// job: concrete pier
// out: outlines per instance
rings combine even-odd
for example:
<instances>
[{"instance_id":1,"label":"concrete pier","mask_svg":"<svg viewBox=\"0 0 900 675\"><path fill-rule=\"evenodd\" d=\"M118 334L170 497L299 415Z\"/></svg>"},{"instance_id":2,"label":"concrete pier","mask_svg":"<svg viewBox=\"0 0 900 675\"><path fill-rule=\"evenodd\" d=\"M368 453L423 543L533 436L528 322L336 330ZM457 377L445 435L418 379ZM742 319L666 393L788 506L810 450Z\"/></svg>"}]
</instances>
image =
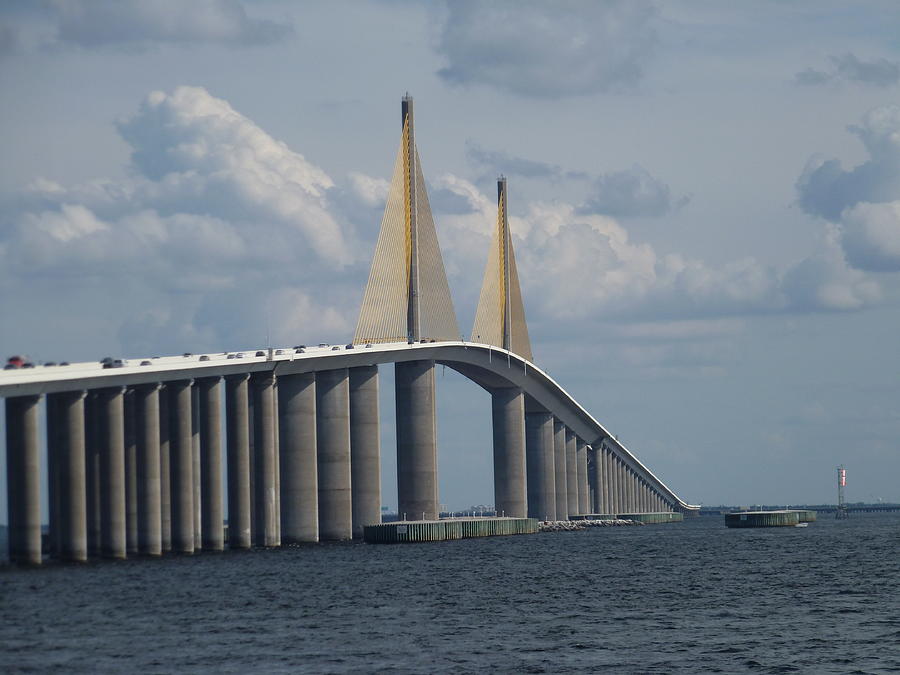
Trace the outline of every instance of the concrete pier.
<instances>
[{"instance_id":1,"label":"concrete pier","mask_svg":"<svg viewBox=\"0 0 900 675\"><path fill-rule=\"evenodd\" d=\"M579 514L579 498L578 475L577 450L577 443L575 435L572 431L567 428L565 432L566 448L566 480L567 512L570 516Z\"/></svg>"},{"instance_id":2,"label":"concrete pier","mask_svg":"<svg viewBox=\"0 0 900 675\"><path fill-rule=\"evenodd\" d=\"M567 520L569 515L568 508L567 450L566 437L566 429L563 423L554 417L554 439L556 514L556 520Z\"/></svg>"},{"instance_id":3,"label":"concrete pier","mask_svg":"<svg viewBox=\"0 0 900 675\"><path fill-rule=\"evenodd\" d=\"M527 514L526 485L526 466L524 394L517 388L496 389L492 393L492 415L494 478L494 502L496 515L518 518L525 518Z\"/></svg>"},{"instance_id":4,"label":"concrete pier","mask_svg":"<svg viewBox=\"0 0 900 675\"><path fill-rule=\"evenodd\" d=\"M349 372L350 445L351 455L351 480L352 534L354 538L362 539L365 525L381 524L380 443L378 365L351 368Z\"/></svg>"},{"instance_id":5,"label":"concrete pier","mask_svg":"<svg viewBox=\"0 0 900 675\"><path fill-rule=\"evenodd\" d=\"M275 483L275 417L274 378L272 372L264 372L253 373L250 379L250 386L253 398L254 492L253 499L255 504L253 530L254 546L271 547L277 545Z\"/></svg>"},{"instance_id":6,"label":"concrete pier","mask_svg":"<svg viewBox=\"0 0 900 675\"><path fill-rule=\"evenodd\" d=\"M576 457L578 480L578 514L585 514L591 511L588 475L588 445L582 440L576 437Z\"/></svg>"},{"instance_id":7,"label":"concrete pier","mask_svg":"<svg viewBox=\"0 0 900 675\"><path fill-rule=\"evenodd\" d=\"M158 384L137 386L133 392L135 419L137 511L137 552L142 555L157 556L162 553L161 523L160 440L160 417L159 394L160 388Z\"/></svg>"},{"instance_id":8,"label":"concrete pier","mask_svg":"<svg viewBox=\"0 0 900 675\"><path fill-rule=\"evenodd\" d=\"M243 373L226 377L226 437L229 547L235 549L247 549L251 547L250 484L250 463L249 442L250 430L248 396L248 374Z\"/></svg>"},{"instance_id":9,"label":"concrete pier","mask_svg":"<svg viewBox=\"0 0 900 675\"><path fill-rule=\"evenodd\" d=\"M11 562L36 565L41 564L40 469L38 434L38 411L39 395L6 398L5 411L7 470L7 486L9 537L9 557Z\"/></svg>"},{"instance_id":10,"label":"concrete pier","mask_svg":"<svg viewBox=\"0 0 900 675\"><path fill-rule=\"evenodd\" d=\"M137 460L134 395L132 389L126 389L123 397L124 419L124 458L125 480L126 546L127 555L135 555L138 551L138 508L137 485Z\"/></svg>"},{"instance_id":11,"label":"concrete pier","mask_svg":"<svg viewBox=\"0 0 900 675\"><path fill-rule=\"evenodd\" d=\"M159 409L160 467L159 471L160 481L160 531L161 549L164 554L172 550L172 507L171 496L170 423L169 404L170 388L164 385L158 393Z\"/></svg>"},{"instance_id":12,"label":"concrete pier","mask_svg":"<svg viewBox=\"0 0 900 675\"><path fill-rule=\"evenodd\" d=\"M48 536L49 552L51 556L58 557L60 544L59 539L59 521L60 517L58 463L60 432L62 425L58 419L57 402L55 395L48 395L45 399L46 443L46 461L48 492Z\"/></svg>"},{"instance_id":13,"label":"concrete pier","mask_svg":"<svg viewBox=\"0 0 900 675\"><path fill-rule=\"evenodd\" d=\"M84 409L85 391L76 391L48 395L48 401L53 398L56 441L56 484L59 491L57 499L58 510L56 555L63 561L81 562L87 560L85 456Z\"/></svg>"},{"instance_id":14,"label":"concrete pier","mask_svg":"<svg viewBox=\"0 0 900 675\"><path fill-rule=\"evenodd\" d=\"M124 446L124 392L122 387L113 387L97 390L97 404L99 416L100 476L100 507L101 555L107 558L122 559L126 557L125 451Z\"/></svg>"},{"instance_id":15,"label":"concrete pier","mask_svg":"<svg viewBox=\"0 0 900 675\"><path fill-rule=\"evenodd\" d=\"M85 401L85 446L86 468L86 520L88 551L89 557L100 556L100 466L97 392L88 390Z\"/></svg>"},{"instance_id":16,"label":"concrete pier","mask_svg":"<svg viewBox=\"0 0 900 675\"><path fill-rule=\"evenodd\" d=\"M200 453L201 538L202 548L206 550L222 551L224 547L224 522L222 488L221 400L221 390L220 377L198 379L196 386L199 392Z\"/></svg>"},{"instance_id":17,"label":"concrete pier","mask_svg":"<svg viewBox=\"0 0 900 675\"><path fill-rule=\"evenodd\" d=\"M317 445L319 535L320 540L344 540L352 538L352 513L351 490L349 377L347 368L317 372L316 377L316 423Z\"/></svg>"},{"instance_id":18,"label":"concrete pier","mask_svg":"<svg viewBox=\"0 0 900 675\"><path fill-rule=\"evenodd\" d=\"M435 520L438 516L438 498L434 361L409 361L395 364L395 377L398 493L398 511L409 520Z\"/></svg>"},{"instance_id":19,"label":"concrete pier","mask_svg":"<svg viewBox=\"0 0 900 675\"><path fill-rule=\"evenodd\" d=\"M193 482L193 459L191 379L168 382L169 431L171 502L171 522L172 550L179 553L193 553L195 549L194 527Z\"/></svg>"},{"instance_id":20,"label":"concrete pier","mask_svg":"<svg viewBox=\"0 0 900 675\"><path fill-rule=\"evenodd\" d=\"M556 521L554 422L552 414L545 412L530 412L525 415L528 517L546 521Z\"/></svg>"},{"instance_id":21,"label":"concrete pier","mask_svg":"<svg viewBox=\"0 0 900 675\"><path fill-rule=\"evenodd\" d=\"M281 480L281 540L284 545L318 541L318 487L316 425L316 379L314 373L279 376L278 384L279 451Z\"/></svg>"},{"instance_id":22,"label":"concrete pier","mask_svg":"<svg viewBox=\"0 0 900 675\"><path fill-rule=\"evenodd\" d=\"M191 387L191 446L193 509L192 513L193 519L194 549L199 550L202 544L201 499L201 471L200 448L200 422L199 399L199 389L196 383Z\"/></svg>"}]
</instances>

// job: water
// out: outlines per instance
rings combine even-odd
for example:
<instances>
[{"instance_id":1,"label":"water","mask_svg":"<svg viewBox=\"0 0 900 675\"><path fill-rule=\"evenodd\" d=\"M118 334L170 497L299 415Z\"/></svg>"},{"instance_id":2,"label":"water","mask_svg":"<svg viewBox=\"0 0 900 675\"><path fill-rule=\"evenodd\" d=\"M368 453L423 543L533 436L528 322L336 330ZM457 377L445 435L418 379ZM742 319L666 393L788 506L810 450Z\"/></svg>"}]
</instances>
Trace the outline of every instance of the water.
<instances>
[{"instance_id":1,"label":"water","mask_svg":"<svg viewBox=\"0 0 900 675\"><path fill-rule=\"evenodd\" d=\"M685 523L403 546L347 544L76 566L49 565L39 570L0 569L0 672L170 672L174 670L217 672L547 672L636 672L883 673L900 671L900 514L872 514L839 521L826 517L806 528L729 530L718 517L702 517Z\"/></svg>"}]
</instances>

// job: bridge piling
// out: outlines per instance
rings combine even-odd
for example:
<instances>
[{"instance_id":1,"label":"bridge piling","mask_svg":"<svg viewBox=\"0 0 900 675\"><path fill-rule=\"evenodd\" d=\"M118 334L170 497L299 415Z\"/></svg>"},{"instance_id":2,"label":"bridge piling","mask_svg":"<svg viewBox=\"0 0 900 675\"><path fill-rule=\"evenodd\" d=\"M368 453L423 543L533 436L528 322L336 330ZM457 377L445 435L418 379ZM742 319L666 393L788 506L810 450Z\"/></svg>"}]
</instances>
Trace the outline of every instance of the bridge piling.
<instances>
[{"instance_id":1,"label":"bridge piling","mask_svg":"<svg viewBox=\"0 0 900 675\"><path fill-rule=\"evenodd\" d=\"M193 492L193 473L192 406L191 380L181 380L168 383L170 472L171 494L171 545L174 552L191 554L195 551Z\"/></svg>"},{"instance_id":2,"label":"bridge piling","mask_svg":"<svg viewBox=\"0 0 900 675\"><path fill-rule=\"evenodd\" d=\"M554 417L554 468L555 482L556 520L568 520L569 516L568 507L567 448L566 437L566 427L560 420Z\"/></svg>"},{"instance_id":3,"label":"bridge piling","mask_svg":"<svg viewBox=\"0 0 900 675\"><path fill-rule=\"evenodd\" d=\"M250 379L253 401L253 466L254 490L253 499L255 504L253 530L254 545L260 547L272 547L277 545L276 533L275 466L275 422L274 377L271 371L262 371L253 374Z\"/></svg>"},{"instance_id":4,"label":"bridge piling","mask_svg":"<svg viewBox=\"0 0 900 675\"><path fill-rule=\"evenodd\" d=\"M527 412L525 416L528 517L536 518L540 520L556 520L555 466L554 421L553 416L548 412Z\"/></svg>"},{"instance_id":5,"label":"bridge piling","mask_svg":"<svg viewBox=\"0 0 900 675\"><path fill-rule=\"evenodd\" d=\"M124 459L125 493L126 543L126 555L135 555L138 551L138 521L136 436L135 419L135 402L133 388L127 388L124 392L123 399L124 421Z\"/></svg>"},{"instance_id":6,"label":"bridge piling","mask_svg":"<svg viewBox=\"0 0 900 675\"><path fill-rule=\"evenodd\" d=\"M250 454L249 445L250 428L248 394L249 375L245 373L226 376L226 451L227 473L228 523L229 547L233 549L249 549L252 544L251 537L250 494Z\"/></svg>"},{"instance_id":7,"label":"bridge piling","mask_svg":"<svg viewBox=\"0 0 900 675\"><path fill-rule=\"evenodd\" d=\"M85 476L84 390L52 395L56 398L56 421L58 438L56 452L59 519L57 532L58 546L56 554L61 561L80 562L87 560L86 507Z\"/></svg>"},{"instance_id":8,"label":"bridge piling","mask_svg":"<svg viewBox=\"0 0 900 675\"><path fill-rule=\"evenodd\" d=\"M137 552L142 555L159 556L162 551L161 529L160 432L160 386L156 383L134 387L134 395L136 458L137 522Z\"/></svg>"},{"instance_id":9,"label":"bridge piling","mask_svg":"<svg viewBox=\"0 0 900 675\"><path fill-rule=\"evenodd\" d=\"M6 423L7 476L16 479L8 479L7 490L9 533L9 555L11 562L35 565L41 564L40 466L38 434L38 415L39 395L6 398Z\"/></svg>"},{"instance_id":10,"label":"bridge piling","mask_svg":"<svg viewBox=\"0 0 900 675\"><path fill-rule=\"evenodd\" d=\"M526 441L524 399L524 393L519 388L505 388L492 391L492 417L495 512L509 517L522 518L527 516Z\"/></svg>"},{"instance_id":11,"label":"bridge piling","mask_svg":"<svg viewBox=\"0 0 900 675\"><path fill-rule=\"evenodd\" d=\"M352 498L351 491L349 375L347 368L316 372L316 425L318 488L319 536L320 540L346 540L352 538Z\"/></svg>"},{"instance_id":12,"label":"bridge piling","mask_svg":"<svg viewBox=\"0 0 900 675\"><path fill-rule=\"evenodd\" d=\"M200 550L202 545L201 498L201 471L200 448L200 416L199 387L196 381L191 385L191 458L192 470L191 474L193 531L194 539L194 550Z\"/></svg>"},{"instance_id":13,"label":"bridge piling","mask_svg":"<svg viewBox=\"0 0 900 675\"><path fill-rule=\"evenodd\" d=\"M316 379L315 372L278 376L279 455L281 478L281 509L282 543L287 545L318 541L319 535L316 405Z\"/></svg>"},{"instance_id":14,"label":"bridge piling","mask_svg":"<svg viewBox=\"0 0 900 675\"><path fill-rule=\"evenodd\" d=\"M577 447L576 436L572 430L565 428L566 488L566 511L569 516L579 514L578 476Z\"/></svg>"},{"instance_id":15,"label":"bridge piling","mask_svg":"<svg viewBox=\"0 0 900 675\"><path fill-rule=\"evenodd\" d=\"M362 539L365 525L381 524L380 443L378 365L350 368L349 375L350 447L352 526L353 538Z\"/></svg>"},{"instance_id":16,"label":"bridge piling","mask_svg":"<svg viewBox=\"0 0 900 675\"><path fill-rule=\"evenodd\" d=\"M438 518L438 501L434 361L397 362L395 369L395 389L397 448L398 506L400 513L406 513L411 520L433 520Z\"/></svg>"},{"instance_id":17,"label":"bridge piling","mask_svg":"<svg viewBox=\"0 0 900 675\"><path fill-rule=\"evenodd\" d=\"M581 439L576 437L576 452L578 483L578 513L583 515L591 512L590 507L590 496L588 474L588 445Z\"/></svg>"},{"instance_id":18,"label":"bridge piling","mask_svg":"<svg viewBox=\"0 0 900 675\"><path fill-rule=\"evenodd\" d=\"M200 457L201 540L202 548L206 550L222 551L224 547L224 524L222 486L221 399L221 386L219 377L197 379L199 394Z\"/></svg>"},{"instance_id":19,"label":"bridge piling","mask_svg":"<svg viewBox=\"0 0 900 675\"><path fill-rule=\"evenodd\" d=\"M171 477L170 410L169 401L171 389L168 385L161 385L158 397L159 403L160 467L159 471L160 481L160 539L162 554L172 551L172 516Z\"/></svg>"},{"instance_id":20,"label":"bridge piling","mask_svg":"<svg viewBox=\"0 0 900 675\"><path fill-rule=\"evenodd\" d=\"M111 387L98 390L98 398L100 454L100 511L101 555L107 558L122 559L126 558L125 450L124 445L124 387Z\"/></svg>"}]
</instances>

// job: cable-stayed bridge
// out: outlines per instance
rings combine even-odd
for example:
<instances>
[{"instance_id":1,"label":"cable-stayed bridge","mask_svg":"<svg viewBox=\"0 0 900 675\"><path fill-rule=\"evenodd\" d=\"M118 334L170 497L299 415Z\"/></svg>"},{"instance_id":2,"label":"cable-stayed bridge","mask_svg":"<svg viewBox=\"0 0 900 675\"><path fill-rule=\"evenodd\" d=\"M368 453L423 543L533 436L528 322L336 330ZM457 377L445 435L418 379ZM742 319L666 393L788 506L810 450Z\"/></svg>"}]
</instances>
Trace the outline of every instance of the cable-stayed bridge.
<instances>
[{"instance_id":1,"label":"cable-stayed bridge","mask_svg":"<svg viewBox=\"0 0 900 675\"><path fill-rule=\"evenodd\" d=\"M381 228L352 344L141 359L122 364L82 363L0 371L0 395L5 398L10 560L37 565L42 560L40 482L47 479L50 555L63 560L152 555L359 538L365 525L381 522L378 366L395 364L398 510L406 520L438 518L435 364L448 366L484 388L492 397L495 510L507 516L562 520L581 515L670 511L697 513L634 456L552 378L534 364L507 216L507 179L499 179L497 219L470 341L460 338L415 140L413 100L408 95L402 101L402 132ZM38 429L40 407L45 406L46 434Z\"/></svg>"}]
</instances>

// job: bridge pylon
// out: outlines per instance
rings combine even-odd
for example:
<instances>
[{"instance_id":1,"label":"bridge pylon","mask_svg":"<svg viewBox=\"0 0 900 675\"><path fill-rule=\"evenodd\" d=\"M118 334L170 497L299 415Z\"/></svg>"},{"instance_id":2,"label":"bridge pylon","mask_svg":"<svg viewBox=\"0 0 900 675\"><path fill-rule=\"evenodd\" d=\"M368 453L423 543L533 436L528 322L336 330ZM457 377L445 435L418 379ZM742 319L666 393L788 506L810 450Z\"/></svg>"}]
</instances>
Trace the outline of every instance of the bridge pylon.
<instances>
[{"instance_id":1,"label":"bridge pylon","mask_svg":"<svg viewBox=\"0 0 900 675\"><path fill-rule=\"evenodd\" d=\"M402 98L402 133L375 252L354 338L354 343L380 343L404 341L418 341L424 338L455 341L460 336L428 198L425 181L415 141L413 99L408 94Z\"/></svg>"},{"instance_id":2,"label":"bridge pylon","mask_svg":"<svg viewBox=\"0 0 900 675\"><path fill-rule=\"evenodd\" d=\"M498 180L498 204L497 223L488 255L484 278L471 337L472 341L501 347L529 360L533 360L513 246L508 220L507 180L502 175Z\"/></svg>"}]
</instances>

